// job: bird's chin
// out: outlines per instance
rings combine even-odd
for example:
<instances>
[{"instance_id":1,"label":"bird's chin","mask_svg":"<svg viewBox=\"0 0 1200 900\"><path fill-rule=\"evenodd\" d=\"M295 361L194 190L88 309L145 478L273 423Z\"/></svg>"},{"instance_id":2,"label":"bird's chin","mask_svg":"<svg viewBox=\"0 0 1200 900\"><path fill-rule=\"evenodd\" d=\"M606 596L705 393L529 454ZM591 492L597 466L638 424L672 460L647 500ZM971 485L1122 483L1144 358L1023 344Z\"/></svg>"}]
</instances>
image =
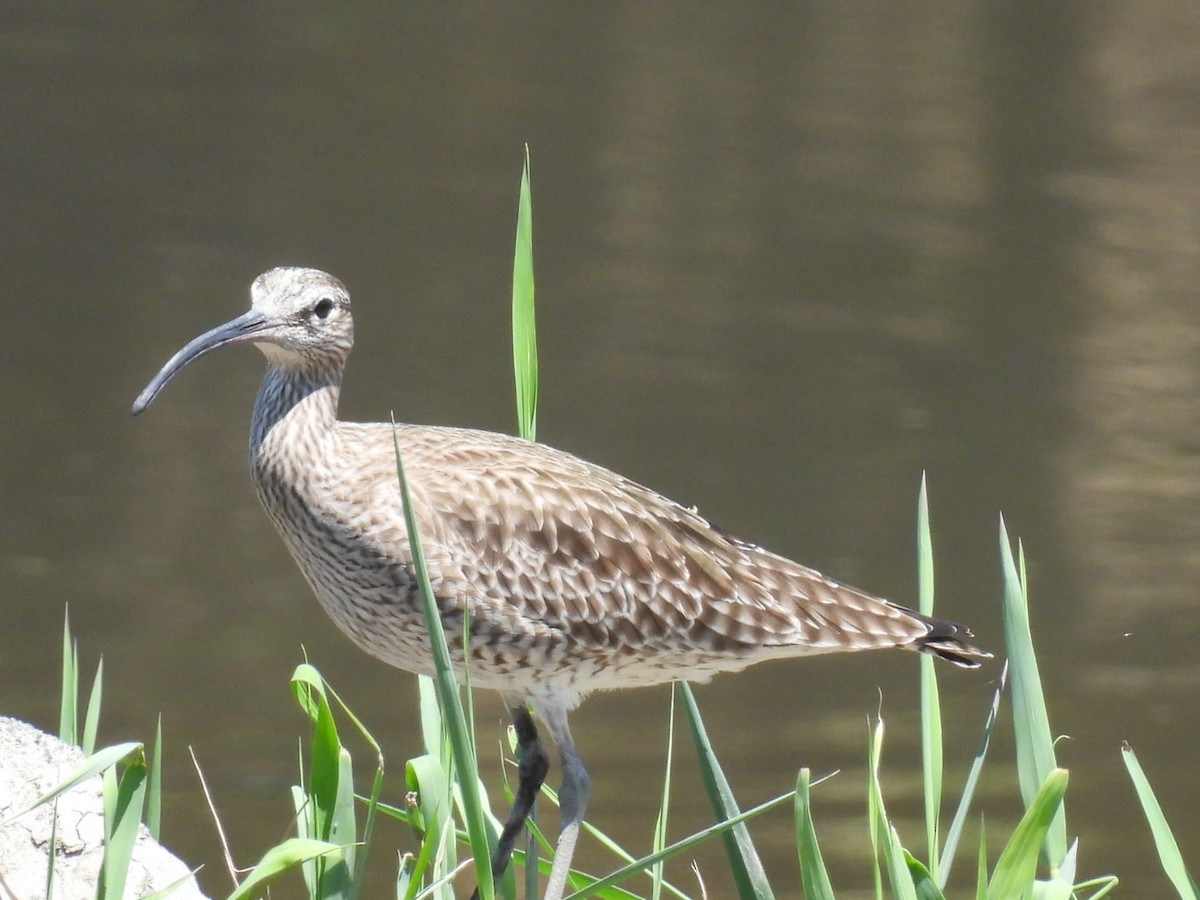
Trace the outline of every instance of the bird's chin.
<instances>
[{"instance_id":1,"label":"bird's chin","mask_svg":"<svg viewBox=\"0 0 1200 900\"><path fill-rule=\"evenodd\" d=\"M270 364L278 366L293 367L301 364L304 360L303 355L296 351L283 347L276 343L268 341L255 341L254 345L264 354Z\"/></svg>"}]
</instances>

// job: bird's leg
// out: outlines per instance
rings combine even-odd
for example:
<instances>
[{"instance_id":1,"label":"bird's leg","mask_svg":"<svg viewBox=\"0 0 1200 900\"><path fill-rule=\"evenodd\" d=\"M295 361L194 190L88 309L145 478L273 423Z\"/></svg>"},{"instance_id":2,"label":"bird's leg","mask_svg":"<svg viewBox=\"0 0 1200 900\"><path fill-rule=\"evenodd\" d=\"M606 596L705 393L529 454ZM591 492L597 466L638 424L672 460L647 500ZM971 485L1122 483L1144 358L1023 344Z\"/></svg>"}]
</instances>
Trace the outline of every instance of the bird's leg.
<instances>
[{"instance_id":1,"label":"bird's leg","mask_svg":"<svg viewBox=\"0 0 1200 900\"><path fill-rule=\"evenodd\" d=\"M541 742L534 722L525 703L512 703L510 710L517 738L518 762L518 784L510 814L504 825L491 859L491 866L494 880L499 880L509 863L517 839L529 815L549 768L549 759ZM473 900L478 900L478 887L473 895Z\"/></svg>"},{"instance_id":2,"label":"bird's leg","mask_svg":"<svg viewBox=\"0 0 1200 900\"><path fill-rule=\"evenodd\" d=\"M560 753L564 775L559 794L560 816L560 831L544 900L562 900L590 789L590 779L577 752L567 724L566 710L556 706L539 704L538 711Z\"/></svg>"}]
</instances>

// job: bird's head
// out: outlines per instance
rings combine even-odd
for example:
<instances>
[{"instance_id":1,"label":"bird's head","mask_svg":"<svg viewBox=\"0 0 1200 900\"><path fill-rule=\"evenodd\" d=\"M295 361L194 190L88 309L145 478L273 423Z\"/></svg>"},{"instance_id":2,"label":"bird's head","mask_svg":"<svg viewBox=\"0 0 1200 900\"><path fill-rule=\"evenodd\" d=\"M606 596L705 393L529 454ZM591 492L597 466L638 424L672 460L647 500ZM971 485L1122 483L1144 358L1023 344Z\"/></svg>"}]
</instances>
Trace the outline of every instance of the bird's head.
<instances>
[{"instance_id":1,"label":"bird's head","mask_svg":"<svg viewBox=\"0 0 1200 900\"><path fill-rule=\"evenodd\" d=\"M145 388L133 404L135 416L145 409L170 379L191 361L219 347L251 342L260 348L272 364L286 368L309 369L340 366L345 362L354 341L349 292L337 278L320 270L280 266L261 275L251 285L251 309L242 315L193 339L171 358Z\"/></svg>"}]
</instances>

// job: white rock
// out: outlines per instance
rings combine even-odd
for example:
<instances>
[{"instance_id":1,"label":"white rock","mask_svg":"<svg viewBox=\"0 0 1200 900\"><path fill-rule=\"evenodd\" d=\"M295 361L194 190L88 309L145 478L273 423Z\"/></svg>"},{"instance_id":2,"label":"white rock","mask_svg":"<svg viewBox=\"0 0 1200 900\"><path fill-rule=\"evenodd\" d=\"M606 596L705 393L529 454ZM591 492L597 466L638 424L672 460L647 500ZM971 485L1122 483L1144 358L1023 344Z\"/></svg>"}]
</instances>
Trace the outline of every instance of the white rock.
<instances>
[{"instance_id":1,"label":"white rock","mask_svg":"<svg viewBox=\"0 0 1200 900\"><path fill-rule=\"evenodd\" d=\"M0 716L0 823L38 799L71 775L84 759L82 752L22 721ZM57 847L53 891L48 900L94 900L103 848L102 778L98 775L57 798ZM45 896L53 807L53 802L29 812L0 829L0 896L31 900ZM190 873L190 868L151 838L142 825L127 877L124 900L134 900L184 879L183 883L169 895L172 900L206 900Z\"/></svg>"}]
</instances>

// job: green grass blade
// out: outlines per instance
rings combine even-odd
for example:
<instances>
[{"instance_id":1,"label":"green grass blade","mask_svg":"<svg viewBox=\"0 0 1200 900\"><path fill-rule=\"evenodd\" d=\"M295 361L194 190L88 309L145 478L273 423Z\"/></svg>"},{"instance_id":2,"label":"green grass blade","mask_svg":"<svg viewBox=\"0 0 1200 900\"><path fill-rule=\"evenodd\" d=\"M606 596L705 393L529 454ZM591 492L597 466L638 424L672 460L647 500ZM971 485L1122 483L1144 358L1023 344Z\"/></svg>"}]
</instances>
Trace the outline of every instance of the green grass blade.
<instances>
[{"instance_id":1,"label":"green grass blade","mask_svg":"<svg viewBox=\"0 0 1200 900\"><path fill-rule=\"evenodd\" d=\"M151 757L148 788L147 789L145 822L151 835L156 841L160 840L161 824L162 772L162 718L160 713L157 719L155 738L151 753Z\"/></svg>"},{"instance_id":2,"label":"green grass blade","mask_svg":"<svg viewBox=\"0 0 1200 900\"><path fill-rule=\"evenodd\" d=\"M347 847L344 862L315 858L304 864L305 877L316 885L319 880L332 893L342 892L351 900L357 896L361 886L378 811L385 765L380 745L351 708L313 666L303 662L292 675L292 689L297 701L314 724L314 741L319 743L321 754L314 754L314 763L320 770L315 779L332 802L329 813L319 809L309 819L307 828L300 836L333 841ZM376 754L376 770L370 796L363 799L367 806L362 837L355 843L357 831L352 761L338 734L333 713L334 702ZM302 804L297 807L298 815L307 817L310 805L315 811L315 804ZM317 875L332 867L333 876Z\"/></svg>"},{"instance_id":3,"label":"green grass blade","mask_svg":"<svg viewBox=\"0 0 1200 900\"><path fill-rule=\"evenodd\" d=\"M898 900L917 900L916 888L907 867L907 861L910 857L902 846L897 830L888 822L885 826L886 830L885 857L894 897Z\"/></svg>"},{"instance_id":4,"label":"green grass blade","mask_svg":"<svg viewBox=\"0 0 1200 900\"><path fill-rule=\"evenodd\" d=\"M942 784L944 771L942 722L937 675L933 657L923 653L920 658L920 679L923 782L927 847L930 873L937 881L939 874L940 813L942 798ZM934 597L934 572L926 478L923 473L920 488L918 507L918 585L919 611L928 616L933 615Z\"/></svg>"},{"instance_id":5,"label":"green grass blade","mask_svg":"<svg viewBox=\"0 0 1200 900\"><path fill-rule=\"evenodd\" d=\"M382 769L385 765L380 745L347 703L341 697L327 681L313 668L317 678L323 686L324 691L338 706L342 712L372 749L377 758L377 766Z\"/></svg>"},{"instance_id":6,"label":"green grass blade","mask_svg":"<svg viewBox=\"0 0 1200 900\"><path fill-rule=\"evenodd\" d=\"M945 900L943 893L927 867L906 850L901 849L901 854L906 865L908 878L911 880L917 900Z\"/></svg>"},{"instance_id":7,"label":"green grass blade","mask_svg":"<svg viewBox=\"0 0 1200 900\"><path fill-rule=\"evenodd\" d=\"M941 858L941 865L938 875L939 886L944 890L949 877L966 819L990 744L990 740L998 718L1002 695L1007 684L1008 662L1006 661L1002 668L985 723L980 744L965 781L962 795L949 829Z\"/></svg>"},{"instance_id":8,"label":"green grass blade","mask_svg":"<svg viewBox=\"0 0 1200 900\"><path fill-rule=\"evenodd\" d=\"M805 900L834 900L834 894L820 850L811 813L810 796L810 769L802 768L798 775L794 806L796 842Z\"/></svg>"},{"instance_id":9,"label":"green grass blade","mask_svg":"<svg viewBox=\"0 0 1200 900\"><path fill-rule=\"evenodd\" d=\"M705 787L718 820L730 820L738 815L738 806L711 745L692 691L686 682L679 682L679 689L682 693ZM773 897L763 866L745 825L739 825L721 834L738 896L747 900L762 900Z\"/></svg>"},{"instance_id":10,"label":"green grass blade","mask_svg":"<svg viewBox=\"0 0 1200 900\"><path fill-rule=\"evenodd\" d=\"M78 688L78 662L76 646L72 640L69 622L69 609L64 610L64 622L62 656L62 671L59 738L68 745L76 746L78 742L76 733L78 718L77 704Z\"/></svg>"},{"instance_id":11,"label":"green grass blade","mask_svg":"<svg viewBox=\"0 0 1200 900\"><path fill-rule=\"evenodd\" d=\"M1000 539L1004 586L1003 625L1010 667L1012 708L1019 780L1022 797L1027 806L1037 794L1048 776L1057 766L1052 737L1038 666L1031 637L1023 556L1018 571L1002 516L1000 522ZM1066 856L1067 846L1065 814L1059 805L1053 822L1046 831L1045 855L1053 874Z\"/></svg>"},{"instance_id":12,"label":"green grass blade","mask_svg":"<svg viewBox=\"0 0 1200 900\"><path fill-rule=\"evenodd\" d=\"M97 886L97 900L122 900L129 867L142 818L147 776L147 769L144 754L140 750L131 755L118 779L115 768L111 768L105 772L105 846Z\"/></svg>"},{"instance_id":13,"label":"green grass blade","mask_svg":"<svg viewBox=\"0 0 1200 900\"><path fill-rule=\"evenodd\" d=\"M227 900L256 900L261 890L290 870L308 861L323 857L341 855L343 848L328 842L303 838L291 838L269 849L249 874L229 896Z\"/></svg>"},{"instance_id":14,"label":"green grass blade","mask_svg":"<svg viewBox=\"0 0 1200 900\"><path fill-rule=\"evenodd\" d=\"M635 874L640 873L661 859L666 859L685 851L716 835L722 835L742 825L749 820L789 801L794 801L795 791L790 791L723 821L718 822L670 845L662 850L639 859L598 880L590 882L583 888L567 896L564 900L583 900L589 898Z\"/></svg>"},{"instance_id":15,"label":"green grass blade","mask_svg":"<svg viewBox=\"0 0 1200 900\"><path fill-rule=\"evenodd\" d=\"M976 900L986 900L988 878L986 844L986 832L985 823L981 816L980 822L979 845L977 862Z\"/></svg>"},{"instance_id":16,"label":"green grass blade","mask_svg":"<svg viewBox=\"0 0 1200 900\"><path fill-rule=\"evenodd\" d=\"M1114 891L1119 884L1119 879L1114 875L1093 878L1075 885L1074 889L1077 895L1081 895L1086 891L1096 889L1088 898L1088 900L1099 900Z\"/></svg>"},{"instance_id":17,"label":"green grass blade","mask_svg":"<svg viewBox=\"0 0 1200 900\"><path fill-rule=\"evenodd\" d=\"M103 656L99 661L90 692L85 718L85 723L80 746L86 756L94 752L99 721L103 688Z\"/></svg>"},{"instance_id":18,"label":"green grass blade","mask_svg":"<svg viewBox=\"0 0 1200 900\"><path fill-rule=\"evenodd\" d=\"M412 888L414 896L427 868L431 864L447 830L453 830L451 797L449 777L439 758L429 753L407 761L405 770L406 784L409 791L416 795L416 805L410 822L421 844L421 849L411 870ZM448 862L452 868L454 862L452 857Z\"/></svg>"},{"instance_id":19,"label":"green grass blade","mask_svg":"<svg viewBox=\"0 0 1200 900\"><path fill-rule=\"evenodd\" d=\"M514 371L519 435L528 440L536 440L536 419L538 392L538 373L535 319L532 235L532 214L529 149L526 144L519 199L513 273L512 318Z\"/></svg>"},{"instance_id":20,"label":"green grass blade","mask_svg":"<svg viewBox=\"0 0 1200 900\"><path fill-rule=\"evenodd\" d=\"M537 898L539 885L539 875L541 863L541 845L539 841L539 811L541 804L536 800L528 815L525 842L525 847L522 858L522 862L524 877L524 897L529 898Z\"/></svg>"},{"instance_id":21,"label":"green grass blade","mask_svg":"<svg viewBox=\"0 0 1200 900\"><path fill-rule=\"evenodd\" d=\"M586 821L583 824L583 830L617 858L630 865L650 865L645 859L640 860L626 850L613 838ZM552 853L553 845L548 841L534 823L528 827L532 836L547 853ZM625 900L628 893L622 890L605 888L594 896L616 900ZM667 893L682 900L687 900L689 894L664 879L663 890ZM527 857L515 857L520 858L527 867L531 867L536 863L543 875L549 872L552 859L530 861ZM557 806L557 795L551 787L543 785L541 793ZM643 868L642 873L648 877L652 876L652 868ZM596 881L594 877L581 875L581 879ZM536 890L527 896L536 896Z\"/></svg>"},{"instance_id":22,"label":"green grass blade","mask_svg":"<svg viewBox=\"0 0 1200 900\"><path fill-rule=\"evenodd\" d=\"M987 900L1007 900L1024 896L1032 890L1040 851L1046 839L1046 835L1057 815L1068 783L1067 770L1056 768L1048 774L1043 784L1027 806L1026 811L1001 854L988 887Z\"/></svg>"},{"instance_id":23,"label":"green grass blade","mask_svg":"<svg viewBox=\"0 0 1200 900\"><path fill-rule=\"evenodd\" d=\"M881 823L886 824L886 816L882 808L882 793L878 789L876 773L882 748L882 718L876 727L870 730L868 745L868 828L871 848L872 870L874 893L877 900L883 900L883 881L880 861L883 850L883 830Z\"/></svg>"},{"instance_id":24,"label":"green grass blade","mask_svg":"<svg viewBox=\"0 0 1200 900\"><path fill-rule=\"evenodd\" d=\"M572 870L571 879L578 897L584 896L598 900L640 900L640 896L615 886L615 882L638 874L649 876L651 866L657 861L685 851L700 842L716 835L732 826L776 807L794 798L793 791L771 800L739 816L731 822L715 824L701 832L679 841L657 853L635 859L606 835L586 823L584 829L606 847L628 864L619 871L601 880L578 870ZM379 812L398 821L412 823L415 814L381 802ZM690 895L664 880L664 891L681 900L686 900ZM516 848L513 855L514 863L524 866L531 865L522 850ZM551 859L541 858L536 862L542 875L549 874ZM534 826L532 830L540 845L549 850L554 848ZM468 836L460 829L455 832L457 840L467 842Z\"/></svg>"},{"instance_id":25,"label":"green grass blade","mask_svg":"<svg viewBox=\"0 0 1200 900\"><path fill-rule=\"evenodd\" d=\"M1037 900L1071 900L1074 893L1073 886L1077 865L1078 837L1072 843L1063 862L1050 878L1036 881Z\"/></svg>"},{"instance_id":26,"label":"green grass blade","mask_svg":"<svg viewBox=\"0 0 1200 900\"><path fill-rule=\"evenodd\" d=\"M337 845L352 845L356 840L353 801L353 784L348 755L341 743L323 679L314 667L306 663L297 667L292 676L291 689L299 704L309 717L313 727L309 755L307 793L309 808L304 811L310 820L301 834ZM352 865L353 850L334 857L318 856L313 858L305 873L313 880L313 890L320 897L344 896L349 889L349 870L346 864Z\"/></svg>"},{"instance_id":27,"label":"green grass blade","mask_svg":"<svg viewBox=\"0 0 1200 900\"><path fill-rule=\"evenodd\" d=\"M203 866L199 866L180 878L162 888L152 891L151 893L140 896L137 900L166 900L177 891L187 886Z\"/></svg>"},{"instance_id":28,"label":"green grass blade","mask_svg":"<svg viewBox=\"0 0 1200 900\"><path fill-rule=\"evenodd\" d=\"M379 806L383 782L384 770L381 757L374 776L371 794L367 801L367 808L360 846L357 848L352 877L352 898L357 896L361 888L365 874L368 855L372 842Z\"/></svg>"},{"instance_id":29,"label":"green grass blade","mask_svg":"<svg viewBox=\"0 0 1200 900\"><path fill-rule=\"evenodd\" d=\"M917 900L912 879L908 872L904 851L896 831L887 818L879 775L884 732L883 718L879 716L872 731L868 754L869 800L868 805L873 849L876 860L881 849L894 897L900 900ZM878 872L878 864L876 864L877 889L881 890Z\"/></svg>"},{"instance_id":30,"label":"green grass blade","mask_svg":"<svg viewBox=\"0 0 1200 900\"><path fill-rule=\"evenodd\" d=\"M1122 757L1150 827L1162 868L1182 900L1200 900L1200 890L1187 869L1172 830L1159 803L1151 785L1134 752L1128 744L1122 746Z\"/></svg>"},{"instance_id":31,"label":"green grass blade","mask_svg":"<svg viewBox=\"0 0 1200 900\"><path fill-rule=\"evenodd\" d=\"M480 794L478 772L474 747L470 743L468 730L451 662L443 626L425 563L420 537L398 442L394 436L394 448L398 478L415 573L435 667L435 684L448 731L463 802L463 811L475 865L477 884L481 900L492 900L494 893L490 863L490 843L485 814Z\"/></svg>"},{"instance_id":32,"label":"green grass blade","mask_svg":"<svg viewBox=\"0 0 1200 900\"><path fill-rule=\"evenodd\" d=\"M51 828L47 852L47 869L44 895L47 899L55 897L54 889L55 881L55 871L58 849L58 806L56 802L51 808Z\"/></svg>"},{"instance_id":33,"label":"green grass blade","mask_svg":"<svg viewBox=\"0 0 1200 900\"><path fill-rule=\"evenodd\" d=\"M673 744L676 689L673 686L670 697L665 771L659 810L655 824L652 847L653 851L660 851L666 844L667 823L670 800L670 789L673 755ZM652 867L652 900L660 900L663 886L663 864L661 861Z\"/></svg>"},{"instance_id":34,"label":"green grass blade","mask_svg":"<svg viewBox=\"0 0 1200 900\"><path fill-rule=\"evenodd\" d=\"M67 791L90 778L110 768L114 765L142 751L143 745L137 742L127 742L102 749L86 759L65 779L48 792L6 819L0 821L0 829L6 826L21 816L36 808L57 798Z\"/></svg>"},{"instance_id":35,"label":"green grass blade","mask_svg":"<svg viewBox=\"0 0 1200 900\"><path fill-rule=\"evenodd\" d=\"M290 790L295 812L295 824L298 838L306 840L318 840L314 809L314 805L305 787L293 785ZM313 898L319 896L319 884L318 857L312 857L300 863L301 874L305 883L308 897ZM299 762L299 772L305 772L302 753Z\"/></svg>"},{"instance_id":36,"label":"green grass blade","mask_svg":"<svg viewBox=\"0 0 1200 900\"><path fill-rule=\"evenodd\" d=\"M419 709L423 743L426 753L439 758L445 746L444 726L441 708L438 704L437 690L431 677L424 675L418 675L419 701Z\"/></svg>"},{"instance_id":37,"label":"green grass blade","mask_svg":"<svg viewBox=\"0 0 1200 900\"><path fill-rule=\"evenodd\" d=\"M334 864L339 892L351 899L355 893L351 878L351 874L355 868L357 854L359 849L355 800L352 756L344 746L339 749L337 789L331 817L330 842L345 845L344 859Z\"/></svg>"}]
</instances>

